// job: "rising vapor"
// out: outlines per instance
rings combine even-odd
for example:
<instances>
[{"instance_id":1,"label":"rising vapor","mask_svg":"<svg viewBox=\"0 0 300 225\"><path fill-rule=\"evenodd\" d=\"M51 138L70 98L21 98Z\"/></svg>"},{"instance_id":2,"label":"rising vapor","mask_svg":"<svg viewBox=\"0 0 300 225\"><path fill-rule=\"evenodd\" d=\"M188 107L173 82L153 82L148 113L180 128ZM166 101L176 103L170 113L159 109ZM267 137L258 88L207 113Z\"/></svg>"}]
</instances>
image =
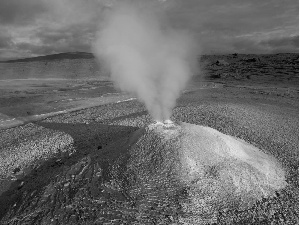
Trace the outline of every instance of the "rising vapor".
<instances>
[{"instance_id":1,"label":"rising vapor","mask_svg":"<svg viewBox=\"0 0 300 225\"><path fill-rule=\"evenodd\" d=\"M192 53L193 52L193 38L186 32L172 28L159 10L152 5L133 1L115 5L106 15L95 42L94 49L97 57L106 63L109 69L112 79L117 87L123 91L129 92L135 94L140 100L144 102L152 117L156 120L163 121L169 119L177 100L192 74L192 62L195 58Z\"/></svg>"}]
</instances>

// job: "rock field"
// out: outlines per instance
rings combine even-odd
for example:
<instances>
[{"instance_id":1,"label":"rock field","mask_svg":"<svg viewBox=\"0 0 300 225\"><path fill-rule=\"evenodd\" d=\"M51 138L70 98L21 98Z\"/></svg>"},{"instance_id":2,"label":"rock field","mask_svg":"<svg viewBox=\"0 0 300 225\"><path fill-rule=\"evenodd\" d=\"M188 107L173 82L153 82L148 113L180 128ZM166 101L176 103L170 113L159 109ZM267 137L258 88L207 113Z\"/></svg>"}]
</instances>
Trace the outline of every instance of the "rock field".
<instances>
[{"instance_id":1,"label":"rock field","mask_svg":"<svg viewBox=\"0 0 300 225\"><path fill-rule=\"evenodd\" d=\"M0 218L0 224L227 224L298 224L299 211L298 207L299 195L298 173L299 169L299 119L298 57L294 54L256 56L248 55L206 56L201 58L203 75L194 77L194 81L178 100L171 119L176 122L182 122L211 127L221 132L244 140L276 158L285 170L287 186L268 197L264 197L247 206L241 206L238 202L224 199L218 203L196 208L191 208L210 197L205 191L197 193L199 203L191 203L191 188L182 184L174 174L177 162L174 149L154 133L145 132L145 127L153 122L143 104L134 99L123 102L116 102L57 115L38 121L27 122L22 126L0 130Z\"/></svg>"}]
</instances>

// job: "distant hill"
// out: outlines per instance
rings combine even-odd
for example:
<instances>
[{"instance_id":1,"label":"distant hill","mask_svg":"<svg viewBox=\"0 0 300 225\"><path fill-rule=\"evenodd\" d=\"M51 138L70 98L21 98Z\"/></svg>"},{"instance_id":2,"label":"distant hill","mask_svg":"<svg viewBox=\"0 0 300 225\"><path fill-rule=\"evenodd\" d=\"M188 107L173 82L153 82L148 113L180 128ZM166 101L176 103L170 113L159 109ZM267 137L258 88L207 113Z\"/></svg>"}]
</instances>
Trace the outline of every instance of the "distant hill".
<instances>
[{"instance_id":1,"label":"distant hill","mask_svg":"<svg viewBox=\"0 0 300 225\"><path fill-rule=\"evenodd\" d=\"M80 52L76 52L72 53L70 52L68 53L62 53L37 57L22 59L11 60L4 62L2 61L0 64L0 80L13 79L27 79L31 78L42 79L56 78L71 79L77 79L98 78L103 77L104 72L102 70L101 63L95 59L94 55L90 53Z\"/></svg>"},{"instance_id":2,"label":"distant hill","mask_svg":"<svg viewBox=\"0 0 300 225\"><path fill-rule=\"evenodd\" d=\"M94 58L94 55L92 53L80 52L69 52L65 53L61 53L49 55L35 57L29 58L19 59L3 61L0 61L0 63L8 63L21 62L25 62L44 61L58 60L69 59L90 59Z\"/></svg>"}]
</instances>

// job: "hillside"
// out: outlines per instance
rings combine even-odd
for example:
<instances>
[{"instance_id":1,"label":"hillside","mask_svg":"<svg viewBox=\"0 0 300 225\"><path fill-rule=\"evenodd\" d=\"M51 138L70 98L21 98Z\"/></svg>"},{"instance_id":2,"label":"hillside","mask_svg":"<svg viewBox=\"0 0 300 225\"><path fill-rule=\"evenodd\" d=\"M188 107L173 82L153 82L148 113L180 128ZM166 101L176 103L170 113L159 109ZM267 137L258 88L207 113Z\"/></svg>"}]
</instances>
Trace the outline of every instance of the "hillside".
<instances>
[{"instance_id":1,"label":"hillside","mask_svg":"<svg viewBox=\"0 0 300 225\"><path fill-rule=\"evenodd\" d=\"M63 53L38 57L6 61L0 63L0 80L11 79L26 79L30 78L41 79L57 78L68 79L99 78L104 72L101 72L99 64L91 53L76 52L74 53Z\"/></svg>"},{"instance_id":2,"label":"hillside","mask_svg":"<svg viewBox=\"0 0 300 225\"><path fill-rule=\"evenodd\" d=\"M0 63L7 63L24 62L43 61L61 60L66 59L93 59L94 57L95 56L91 53L81 52L68 52L64 53L61 53L49 55L35 57L18 59L4 61L0 61Z\"/></svg>"}]
</instances>

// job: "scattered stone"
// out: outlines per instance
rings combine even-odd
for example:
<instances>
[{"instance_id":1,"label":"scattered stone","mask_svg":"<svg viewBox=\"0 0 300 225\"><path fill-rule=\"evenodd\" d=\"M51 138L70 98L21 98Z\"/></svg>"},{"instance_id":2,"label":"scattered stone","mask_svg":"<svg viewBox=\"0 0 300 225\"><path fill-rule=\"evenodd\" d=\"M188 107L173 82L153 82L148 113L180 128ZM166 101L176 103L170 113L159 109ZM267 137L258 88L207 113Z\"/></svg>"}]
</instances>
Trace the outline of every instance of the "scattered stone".
<instances>
[{"instance_id":1,"label":"scattered stone","mask_svg":"<svg viewBox=\"0 0 300 225\"><path fill-rule=\"evenodd\" d=\"M51 176L51 182L40 188L36 188L36 193L32 195L37 179L44 179L43 174L35 174L34 178L21 189L16 193L20 193L16 202L11 202L10 206L15 205L14 209L9 208L5 216L1 218L0 223L9 224L49 223L45 222L53 218L54 224L95 224L98 218L103 218L97 223L118 224L180 224L178 217L191 215L189 214L181 215L182 205L189 203L191 190L183 189L182 193L174 193L172 184L168 186L168 182L179 185L170 179L167 183L162 177L167 170L160 173L157 178L151 179L157 172L157 164L161 164L160 160L150 165L154 173L146 173L142 163L129 168L126 160L121 161L125 158L118 158L118 151L122 152L123 145L114 140L109 140L102 137L88 145L83 131L79 130L71 134L74 139L76 150L89 150L98 156L91 155L91 159L76 159L77 153L74 158L66 160L63 166L57 168L62 172ZM199 96L191 92L178 102L179 106L174 109L174 122L179 120L197 124L205 124L226 133L242 138L250 143L255 143L278 158L287 160L287 168L291 165L290 155L294 154L292 150L297 148L292 139L296 132L291 132L295 120L293 116L288 117L285 112L274 120L270 119L280 111L273 105L267 110L253 110L252 100L241 91L236 93L234 88L226 87L226 89L232 91L235 95L226 95L225 89L215 89L213 97L217 96L217 104L212 100L198 104ZM233 211L232 208L238 207L239 202L235 203L216 218L212 215L208 215L207 219L203 217L202 224L208 224L204 221L216 221L215 224L256 224L271 223L297 224L297 196L291 190L285 192L275 193L275 200L268 198L245 210ZM55 120L59 124L57 130L68 124L80 124L84 117L97 116L99 122L98 126L105 124L113 125L108 127L104 134L111 137L125 126L142 127L149 122L149 116L142 112L137 117L131 116L137 107L131 103L127 103L118 108L114 105L89 109L61 116L51 118L50 125ZM295 162L295 167L289 171L292 175L288 179L289 186L295 188L298 181L294 171L298 172L298 164ZM114 186L111 185L101 192L101 185L112 179L119 181L127 181ZM103 151L93 151L98 147L97 143L107 143L108 155L104 157ZM217 176L215 168L208 168L206 176L214 180ZM229 98L240 93L247 104L239 103ZM233 66L230 61L230 67L214 67L223 74ZM11 174L19 165L23 169L22 165L15 163L6 170ZM127 177L122 177L122 171L132 169L134 173L128 173ZM145 211L139 211L139 205L144 201ZM262 95L258 93L250 95L256 97L269 97L269 95ZM191 220L190 224L200 224L194 222L202 216L195 215L195 220ZM136 220L141 213L146 223ZM125 139L134 129L127 129ZM295 108L291 106L289 112L292 116ZM172 155L166 153L166 163ZM126 162L118 167L113 167L120 162ZM118 185L123 188L124 192L118 190ZM202 210L209 209L210 205L206 205ZM96 132L91 136L96 136L102 132ZM122 220L115 219L122 214ZM21 128L13 128L20 133ZM195 203L200 205L204 205L200 201ZM132 176L135 172L140 176ZM220 210L222 210L222 202L220 202ZM141 162L146 157L140 157ZM63 188L67 185L73 188ZM206 196L202 192L199 196ZM110 131L117 126L114 132ZM250 65L256 66L257 62ZM136 184L136 190L132 185ZM67 176L68 171L72 172ZM93 112L88 114L83 112ZM265 129L260 128L265 125ZM199 183L195 181L195 186ZM196 208L200 212L201 208ZM209 216L214 220L209 220ZM74 180L70 181L71 176Z\"/></svg>"},{"instance_id":2,"label":"scattered stone","mask_svg":"<svg viewBox=\"0 0 300 225\"><path fill-rule=\"evenodd\" d=\"M21 189L24 185L24 181L23 181L19 184L18 189Z\"/></svg>"},{"instance_id":3,"label":"scattered stone","mask_svg":"<svg viewBox=\"0 0 300 225\"><path fill-rule=\"evenodd\" d=\"M260 59L258 58L244 58L243 61L246 62L260 62Z\"/></svg>"},{"instance_id":4,"label":"scattered stone","mask_svg":"<svg viewBox=\"0 0 300 225\"><path fill-rule=\"evenodd\" d=\"M13 174L15 174L19 172L20 172L20 168L18 167L13 170Z\"/></svg>"},{"instance_id":5,"label":"scattered stone","mask_svg":"<svg viewBox=\"0 0 300 225\"><path fill-rule=\"evenodd\" d=\"M213 62L214 65L221 66L226 66L230 64L224 60L217 60L214 64Z\"/></svg>"}]
</instances>

